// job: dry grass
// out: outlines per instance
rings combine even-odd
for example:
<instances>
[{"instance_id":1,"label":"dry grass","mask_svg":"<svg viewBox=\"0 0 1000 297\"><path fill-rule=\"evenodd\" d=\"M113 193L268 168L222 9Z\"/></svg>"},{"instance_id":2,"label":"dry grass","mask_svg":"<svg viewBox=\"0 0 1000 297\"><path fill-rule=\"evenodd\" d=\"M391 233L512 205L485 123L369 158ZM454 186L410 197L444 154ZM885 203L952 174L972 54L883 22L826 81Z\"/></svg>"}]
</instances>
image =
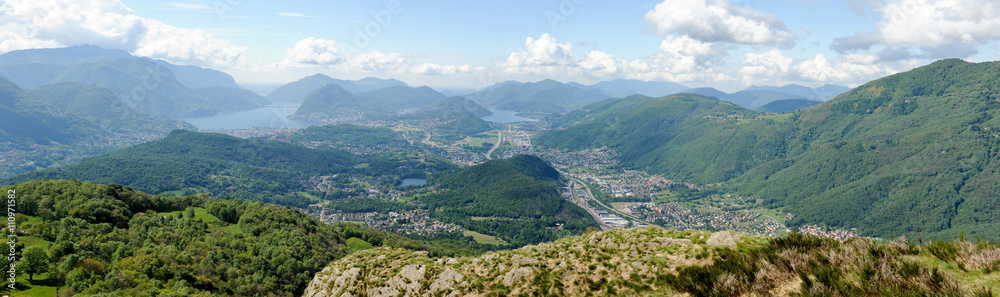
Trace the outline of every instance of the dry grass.
<instances>
[{"instance_id":1,"label":"dry grass","mask_svg":"<svg viewBox=\"0 0 1000 297\"><path fill-rule=\"evenodd\" d=\"M980 270L985 273L1000 270L1000 248L987 244L976 244L966 241L958 242L959 248L958 254L955 260L963 266L967 270Z\"/></svg>"}]
</instances>

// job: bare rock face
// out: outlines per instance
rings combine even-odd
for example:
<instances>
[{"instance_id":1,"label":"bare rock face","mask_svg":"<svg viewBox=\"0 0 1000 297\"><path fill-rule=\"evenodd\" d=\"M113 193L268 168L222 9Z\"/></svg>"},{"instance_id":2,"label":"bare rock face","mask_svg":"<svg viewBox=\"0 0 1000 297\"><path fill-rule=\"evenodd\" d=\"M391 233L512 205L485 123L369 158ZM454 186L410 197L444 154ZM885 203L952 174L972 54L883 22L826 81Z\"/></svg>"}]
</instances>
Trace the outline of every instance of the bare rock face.
<instances>
[{"instance_id":1,"label":"bare rock face","mask_svg":"<svg viewBox=\"0 0 1000 297\"><path fill-rule=\"evenodd\" d=\"M725 246L733 249L737 249L737 242L742 239L742 234L735 233L728 231L721 231L712 234L706 242L707 245L712 246Z\"/></svg>"}]
</instances>

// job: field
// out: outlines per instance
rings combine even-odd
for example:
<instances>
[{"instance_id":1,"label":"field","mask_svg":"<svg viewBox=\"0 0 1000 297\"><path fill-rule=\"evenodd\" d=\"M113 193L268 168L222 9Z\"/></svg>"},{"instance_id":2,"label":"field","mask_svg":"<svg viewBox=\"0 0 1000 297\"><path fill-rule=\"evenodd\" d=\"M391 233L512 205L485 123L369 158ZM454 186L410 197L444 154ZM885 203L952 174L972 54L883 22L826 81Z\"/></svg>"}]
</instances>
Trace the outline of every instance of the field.
<instances>
[{"instance_id":1,"label":"field","mask_svg":"<svg viewBox=\"0 0 1000 297\"><path fill-rule=\"evenodd\" d=\"M220 221L220 219L208 213L206 209L199 207L194 208L195 219L200 219L206 223L211 223ZM160 213L162 215L168 215L178 217L185 211L175 211L171 212Z\"/></svg>"},{"instance_id":2,"label":"field","mask_svg":"<svg viewBox=\"0 0 1000 297\"><path fill-rule=\"evenodd\" d=\"M346 243L349 248L353 251L359 251L373 248L373 245L359 238L354 237L350 237L352 238L347 239Z\"/></svg>"},{"instance_id":3,"label":"field","mask_svg":"<svg viewBox=\"0 0 1000 297\"><path fill-rule=\"evenodd\" d=\"M463 236L470 236L474 238L478 243L487 244L502 244L505 242L497 237L479 233L474 231L470 231L463 231Z\"/></svg>"}]
</instances>

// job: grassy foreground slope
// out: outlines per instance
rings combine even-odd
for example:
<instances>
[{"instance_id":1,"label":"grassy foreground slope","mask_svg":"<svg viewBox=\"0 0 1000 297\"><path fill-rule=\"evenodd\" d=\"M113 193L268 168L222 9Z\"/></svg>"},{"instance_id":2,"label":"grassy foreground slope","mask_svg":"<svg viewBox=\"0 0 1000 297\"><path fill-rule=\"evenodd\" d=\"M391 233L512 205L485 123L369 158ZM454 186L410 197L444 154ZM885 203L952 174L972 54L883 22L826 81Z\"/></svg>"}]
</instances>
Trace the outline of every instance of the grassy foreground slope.
<instances>
[{"instance_id":1,"label":"grassy foreground slope","mask_svg":"<svg viewBox=\"0 0 1000 297\"><path fill-rule=\"evenodd\" d=\"M431 258L424 253L388 248L369 249L340 259L318 273L303 294L308 297L349 296L670 296L678 295L699 296L865 296L989 296L1000 292L1000 248L992 245L966 242L938 242L920 247L897 242L882 244L858 238L843 242L794 234L784 238L770 239L744 236L727 232L680 232L654 227L640 229L618 230L591 233L513 250L494 252L477 257Z\"/></svg>"}]
</instances>

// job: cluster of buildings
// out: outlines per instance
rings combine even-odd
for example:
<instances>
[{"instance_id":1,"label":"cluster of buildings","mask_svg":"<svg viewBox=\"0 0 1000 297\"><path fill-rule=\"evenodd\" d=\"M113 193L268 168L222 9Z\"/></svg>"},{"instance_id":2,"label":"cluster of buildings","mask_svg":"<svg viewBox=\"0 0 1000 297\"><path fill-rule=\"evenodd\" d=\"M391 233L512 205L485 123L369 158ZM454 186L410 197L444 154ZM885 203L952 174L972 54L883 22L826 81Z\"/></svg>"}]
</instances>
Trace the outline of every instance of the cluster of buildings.
<instances>
[{"instance_id":1,"label":"cluster of buildings","mask_svg":"<svg viewBox=\"0 0 1000 297\"><path fill-rule=\"evenodd\" d=\"M216 129L208 129L200 130L198 132L223 134L244 139L259 139L263 138L266 139L288 134L296 133L305 128L250 128L248 129L238 129L234 130Z\"/></svg>"},{"instance_id":2,"label":"cluster of buildings","mask_svg":"<svg viewBox=\"0 0 1000 297\"><path fill-rule=\"evenodd\" d=\"M701 211L690 208L678 202L660 204L648 203L637 203L630 207L631 211L643 213L646 220L662 223L665 226L669 226L679 229L700 229L731 230L750 234L775 237L779 231L789 231L782 223L756 212L744 209L728 211L719 209L711 208L706 211Z\"/></svg>"},{"instance_id":3,"label":"cluster of buildings","mask_svg":"<svg viewBox=\"0 0 1000 297\"><path fill-rule=\"evenodd\" d=\"M804 225L797 230L801 233L804 234L812 235L820 237L836 239L842 241L855 237L862 237L855 232L846 230L830 230L828 231L824 228L817 225Z\"/></svg>"},{"instance_id":4,"label":"cluster of buildings","mask_svg":"<svg viewBox=\"0 0 1000 297\"><path fill-rule=\"evenodd\" d=\"M327 210L321 208L317 211L310 212L310 215L318 218L322 221L327 223L342 222L358 222L377 229L398 234L435 235L434 234L466 231L466 229L456 225L441 222L430 218L427 210L419 209L410 210L402 212L389 212L385 213L375 212L369 212L347 213L336 210Z\"/></svg>"},{"instance_id":5,"label":"cluster of buildings","mask_svg":"<svg viewBox=\"0 0 1000 297\"><path fill-rule=\"evenodd\" d=\"M631 222L614 214L612 214L605 210L601 209L596 209L595 211L598 216L603 223L613 228L627 228L631 226Z\"/></svg>"},{"instance_id":6,"label":"cluster of buildings","mask_svg":"<svg viewBox=\"0 0 1000 297\"><path fill-rule=\"evenodd\" d=\"M556 168L561 169L583 167L598 170L603 170L618 164L617 160L614 159L609 149L602 147L603 148L580 150L576 151L566 152L550 149L543 151L538 151L536 154L541 158L551 163Z\"/></svg>"}]
</instances>

